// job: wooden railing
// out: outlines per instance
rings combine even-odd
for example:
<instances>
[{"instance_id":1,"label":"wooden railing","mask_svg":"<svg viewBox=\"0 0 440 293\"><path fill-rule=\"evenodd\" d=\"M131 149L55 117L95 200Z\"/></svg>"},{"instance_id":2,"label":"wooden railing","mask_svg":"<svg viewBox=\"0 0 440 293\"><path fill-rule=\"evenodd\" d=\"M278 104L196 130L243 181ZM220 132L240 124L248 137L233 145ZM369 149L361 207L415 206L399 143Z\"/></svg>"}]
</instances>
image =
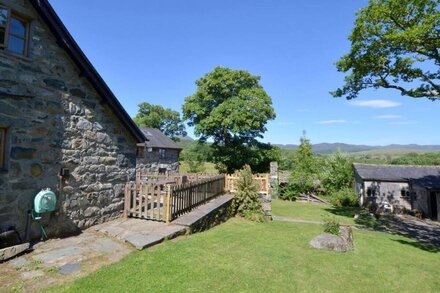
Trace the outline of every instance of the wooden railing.
<instances>
[{"instance_id":1,"label":"wooden railing","mask_svg":"<svg viewBox=\"0 0 440 293\"><path fill-rule=\"evenodd\" d=\"M225 175L218 175L213 177L207 178L181 184L169 183L164 179L159 180L166 183L159 183L159 181L139 182L131 182L125 185L125 196L124 213L125 217L132 217L152 220L163 221L168 223L187 212L213 198L224 193L225 179Z\"/></svg>"},{"instance_id":2,"label":"wooden railing","mask_svg":"<svg viewBox=\"0 0 440 293\"><path fill-rule=\"evenodd\" d=\"M171 187L170 196L171 194L170 205L170 221L185 213L213 198L224 193L225 179L225 175L217 175L217 176L195 182L188 182L188 183Z\"/></svg>"},{"instance_id":3,"label":"wooden railing","mask_svg":"<svg viewBox=\"0 0 440 293\"><path fill-rule=\"evenodd\" d=\"M259 190L258 191L259 193L268 194L270 185L269 178L269 174L254 174L253 177L257 185ZM226 175L225 182L225 190L229 192L234 193L237 191L237 182L239 178L239 174L233 174L229 175Z\"/></svg>"}]
</instances>

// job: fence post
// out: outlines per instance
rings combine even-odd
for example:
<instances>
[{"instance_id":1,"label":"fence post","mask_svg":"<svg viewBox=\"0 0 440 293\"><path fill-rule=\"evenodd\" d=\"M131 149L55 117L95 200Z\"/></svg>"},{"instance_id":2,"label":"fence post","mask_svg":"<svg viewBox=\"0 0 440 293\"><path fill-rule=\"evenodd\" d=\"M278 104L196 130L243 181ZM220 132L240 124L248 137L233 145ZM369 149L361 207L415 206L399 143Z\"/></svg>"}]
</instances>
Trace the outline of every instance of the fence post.
<instances>
[{"instance_id":1,"label":"fence post","mask_svg":"<svg viewBox=\"0 0 440 293\"><path fill-rule=\"evenodd\" d=\"M124 217L127 218L128 218L128 210L130 206L129 197L129 183L126 183L125 187L124 202Z\"/></svg>"},{"instance_id":2,"label":"fence post","mask_svg":"<svg viewBox=\"0 0 440 293\"><path fill-rule=\"evenodd\" d=\"M166 209L166 223L169 224L171 220L171 185L167 185L166 203L165 207Z\"/></svg>"}]
</instances>

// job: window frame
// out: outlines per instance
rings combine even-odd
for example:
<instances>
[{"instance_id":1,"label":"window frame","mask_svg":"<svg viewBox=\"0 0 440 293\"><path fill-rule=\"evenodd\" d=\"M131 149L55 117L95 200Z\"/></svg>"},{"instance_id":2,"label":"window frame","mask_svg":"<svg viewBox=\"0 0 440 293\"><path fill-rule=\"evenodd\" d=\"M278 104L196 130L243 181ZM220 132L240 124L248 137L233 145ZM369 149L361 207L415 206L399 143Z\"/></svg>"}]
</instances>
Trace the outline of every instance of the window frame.
<instances>
[{"instance_id":1,"label":"window frame","mask_svg":"<svg viewBox=\"0 0 440 293\"><path fill-rule=\"evenodd\" d=\"M0 28L4 28L5 30L4 38L3 42L0 42L0 48L2 48L4 49L8 47L8 40L9 24L9 20L11 16L11 9L8 8L8 7L1 5L0 6L0 10L5 10L7 11L6 22L5 26L0 26Z\"/></svg>"},{"instance_id":2,"label":"window frame","mask_svg":"<svg viewBox=\"0 0 440 293\"><path fill-rule=\"evenodd\" d=\"M7 43L9 43L9 37L12 36L20 39L24 41L24 43L23 54L12 51L8 49L9 44L7 45L8 51L9 51L15 54L26 56L28 56L29 39L30 29L30 23L28 19L22 17L22 16L15 14L12 12L10 12L8 20L8 24L10 27L10 22L12 18L14 18L22 22L25 26L25 33L24 38L11 32L8 29L7 38Z\"/></svg>"},{"instance_id":3,"label":"window frame","mask_svg":"<svg viewBox=\"0 0 440 293\"><path fill-rule=\"evenodd\" d=\"M17 13L10 8L0 4L0 10L2 9L7 10L6 24L5 29L5 37L3 42L0 42L0 48L14 55L27 57L28 56L30 40L30 20L19 13ZM12 18L14 18L25 24L25 35L23 39L23 37L10 32L10 23ZM18 38L24 41L24 47L22 53L18 53L9 49L9 38L11 34L14 38Z\"/></svg>"},{"instance_id":4,"label":"window frame","mask_svg":"<svg viewBox=\"0 0 440 293\"><path fill-rule=\"evenodd\" d=\"M159 151L159 157L162 159L166 157L166 150L164 148L160 148Z\"/></svg>"}]
</instances>

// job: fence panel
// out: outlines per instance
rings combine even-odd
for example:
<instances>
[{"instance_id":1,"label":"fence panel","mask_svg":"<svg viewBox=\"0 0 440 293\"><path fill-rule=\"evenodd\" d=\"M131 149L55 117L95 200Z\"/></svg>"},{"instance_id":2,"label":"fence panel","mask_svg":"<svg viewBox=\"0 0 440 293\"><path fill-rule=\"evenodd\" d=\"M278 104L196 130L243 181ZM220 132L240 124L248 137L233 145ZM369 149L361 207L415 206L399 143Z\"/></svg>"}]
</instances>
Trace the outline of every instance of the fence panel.
<instances>
[{"instance_id":1,"label":"fence panel","mask_svg":"<svg viewBox=\"0 0 440 293\"><path fill-rule=\"evenodd\" d=\"M170 187L170 220L172 220L183 214L188 212L197 206L200 205L213 198L224 193L225 179L225 175L218 175L209 179L205 179L198 181L192 182Z\"/></svg>"},{"instance_id":2,"label":"fence panel","mask_svg":"<svg viewBox=\"0 0 440 293\"><path fill-rule=\"evenodd\" d=\"M269 178L269 174L255 174L254 173L253 178L256 183L258 188L258 192L264 194L268 194L270 185ZM237 191L237 182L239 178L239 174L230 174L232 175L227 175L225 179L225 190L234 193Z\"/></svg>"},{"instance_id":3,"label":"fence panel","mask_svg":"<svg viewBox=\"0 0 440 293\"><path fill-rule=\"evenodd\" d=\"M137 218L161 221L166 221L168 208L167 204L169 201L167 198L167 186L159 184L140 182L131 182L126 184L125 189L125 202L124 213L125 217L133 217Z\"/></svg>"}]
</instances>

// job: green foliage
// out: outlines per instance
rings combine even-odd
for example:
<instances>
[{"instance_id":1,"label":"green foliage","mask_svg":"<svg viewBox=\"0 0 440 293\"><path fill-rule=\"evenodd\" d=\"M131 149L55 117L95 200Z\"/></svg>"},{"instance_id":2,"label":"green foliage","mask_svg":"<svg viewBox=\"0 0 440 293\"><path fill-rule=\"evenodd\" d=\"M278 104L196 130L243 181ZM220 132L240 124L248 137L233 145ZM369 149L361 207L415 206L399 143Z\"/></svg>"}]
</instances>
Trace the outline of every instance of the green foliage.
<instances>
[{"instance_id":1,"label":"green foliage","mask_svg":"<svg viewBox=\"0 0 440 293\"><path fill-rule=\"evenodd\" d=\"M292 172L289 184L280 191L280 198L285 199L292 200L301 194L305 194L317 192L319 188L318 167L320 159L312 154L312 146L309 139L306 138L305 131L300 140L300 145L298 149L294 154L292 158L293 164Z\"/></svg>"},{"instance_id":2,"label":"green foliage","mask_svg":"<svg viewBox=\"0 0 440 293\"><path fill-rule=\"evenodd\" d=\"M354 180L354 175L352 167L352 160L346 155L345 155L339 151L326 157L321 166L319 176L321 180L321 183L327 193L330 194L351 187Z\"/></svg>"},{"instance_id":3,"label":"green foliage","mask_svg":"<svg viewBox=\"0 0 440 293\"><path fill-rule=\"evenodd\" d=\"M356 194L353 190L354 189L350 188L347 187L343 189L332 194L331 197L332 204L338 207L355 207L359 206L359 203L358 198Z\"/></svg>"},{"instance_id":4,"label":"green foliage","mask_svg":"<svg viewBox=\"0 0 440 293\"><path fill-rule=\"evenodd\" d=\"M215 67L213 71L196 81L197 89L193 95L186 98L183 107L183 117L189 121L187 125L194 126L194 132L203 142L212 137L214 144L214 159L218 166L222 166L229 172L233 172L246 164L259 165L251 160L262 161L259 155L263 145L256 141L266 130L266 123L276 117L272 105L272 101L259 83L260 77L251 75L248 71L237 70L221 67Z\"/></svg>"},{"instance_id":5,"label":"green foliage","mask_svg":"<svg viewBox=\"0 0 440 293\"><path fill-rule=\"evenodd\" d=\"M185 126L181 120L179 112L173 110L168 108L165 108L159 105L155 105L145 102L138 105L139 109L137 115L133 118L136 124L141 127L149 127L158 129L162 131L165 135L170 137L175 140L177 136L186 136Z\"/></svg>"},{"instance_id":6,"label":"green foliage","mask_svg":"<svg viewBox=\"0 0 440 293\"><path fill-rule=\"evenodd\" d=\"M392 164L403 165L440 165L440 152L434 152L430 153L412 153L406 154L398 158L393 159L389 162Z\"/></svg>"},{"instance_id":7,"label":"green foliage","mask_svg":"<svg viewBox=\"0 0 440 293\"><path fill-rule=\"evenodd\" d=\"M234 213L253 221L264 221L264 215L258 193L258 188L254 180L251 168L247 164L239 173L239 178L237 181L237 191L235 195L231 206L233 213Z\"/></svg>"},{"instance_id":8,"label":"green foliage","mask_svg":"<svg viewBox=\"0 0 440 293\"><path fill-rule=\"evenodd\" d=\"M186 162L188 165L188 172L192 173L196 173L205 172L205 162L209 162L212 158L212 152L211 147L209 144L196 141L184 142L182 141L177 143L184 148L183 149L180 156L180 160Z\"/></svg>"},{"instance_id":9,"label":"green foliage","mask_svg":"<svg viewBox=\"0 0 440 293\"><path fill-rule=\"evenodd\" d=\"M332 216L325 215L322 217L323 219L324 232L329 233L334 235L338 235L340 234L339 232L340 224L338 220L336 218Z\"/></svg>"},{"instance_id":10,"label":"green foliage","mask_svg":"<svg viewBox=\"0 0 440 293\"><path fill-rule=\"evenodd\" d=\"M337 69L341 72L349 72L345 79L345 85L331 94L337 97L345 96L349 99L356 98L361 90L368 88L386 88L399 90L404 95L417 98L424 97L434 100L440 98L440 57L438 49L440 45L440 0L370 0L369 5L358 12L355 27L349 37L352 49L337 62Z\"/></svg>"}]
</instances>

